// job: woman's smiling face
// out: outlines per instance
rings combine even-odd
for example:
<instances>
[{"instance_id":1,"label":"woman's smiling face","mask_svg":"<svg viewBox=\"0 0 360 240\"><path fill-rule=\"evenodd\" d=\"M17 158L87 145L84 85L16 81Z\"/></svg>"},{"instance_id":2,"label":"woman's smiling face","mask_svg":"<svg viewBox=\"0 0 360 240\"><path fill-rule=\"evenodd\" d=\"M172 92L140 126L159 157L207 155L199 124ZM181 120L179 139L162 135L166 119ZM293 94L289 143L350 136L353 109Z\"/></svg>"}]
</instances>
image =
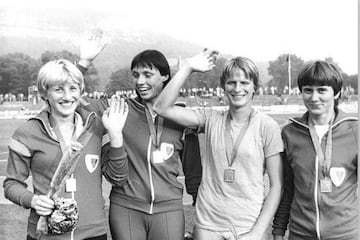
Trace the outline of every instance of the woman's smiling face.
<instances>
[{"instance_id":1,"label":"woman's smiling face","mask_svg":"<svg viewBox=\"0 0 360 240\"><path fill-rule=\"evenodd\" d=\"M224 86L225 94L227 97L229 101L230 107L241 108L250 104L255 93L255 88L254 83L251 79L247 78L245 73L244 71L240 69L236 69L233 73L225 82Z\"/></svg>"}]
</instances>

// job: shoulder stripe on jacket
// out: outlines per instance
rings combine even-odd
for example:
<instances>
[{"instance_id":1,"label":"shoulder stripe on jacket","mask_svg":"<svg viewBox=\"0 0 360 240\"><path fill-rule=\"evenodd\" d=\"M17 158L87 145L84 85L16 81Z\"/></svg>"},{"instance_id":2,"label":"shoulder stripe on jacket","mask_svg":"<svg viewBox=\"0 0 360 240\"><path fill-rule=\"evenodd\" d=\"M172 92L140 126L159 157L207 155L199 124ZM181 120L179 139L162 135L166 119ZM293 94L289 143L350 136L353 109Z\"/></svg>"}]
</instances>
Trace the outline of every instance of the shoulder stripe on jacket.
<instances>
[{"instance_id":1,"label":"shoulder stripe on jacket","mask_svg":"<svg viewBox=\"0 0 360 240\"><path fill-rule=\"evenodd\" d=\"M102 147L108 143L110 142L110 138L108 133L106 133L102 138L102 146L101 144Z\"/></svg>"},{"instance_id":2,"label":"shoulder stripe on jacket","mask_svg":"<svg viewBox=\"0 0 360 240\"><path fill-rule=\"evenodd\" d=\"M13 138L10 139L9 148L12 150L26 157L31 157L31 153L27 146L17 140Z\"/></svg>"}]
</instances>

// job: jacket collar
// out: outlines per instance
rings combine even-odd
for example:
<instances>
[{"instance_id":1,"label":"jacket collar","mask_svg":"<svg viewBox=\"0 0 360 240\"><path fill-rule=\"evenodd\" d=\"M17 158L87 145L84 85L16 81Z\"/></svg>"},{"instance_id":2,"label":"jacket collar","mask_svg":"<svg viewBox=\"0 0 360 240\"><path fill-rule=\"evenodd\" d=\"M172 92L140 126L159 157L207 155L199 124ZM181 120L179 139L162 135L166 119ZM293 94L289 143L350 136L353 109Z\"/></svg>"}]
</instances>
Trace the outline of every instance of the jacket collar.
<instances>
[{"instance_id":1,"label":"jacket collar","mask_svg":"<svg viewBox=\"0 0 360 240\"><path fill-rule=\"evenodd\" d=\"M29 120L37 120L41 122L44 128L50 137L51 137L55 140L58 141L58 140L54 131L52 127L51 126L49 118L50 116L50 110L47 106L46 108L42 110L39 114L34 117L29 118ZM81 123L82 121L84 129L88 130L90 128L95 124L91 124L95 121L91 121L97 116L94 112L87 111L86 109L82 108L78 108L75 113L77 117L77 118L81 118L75 121L79 123Z\"/></svg>"},{"instance_id":2,"label":"jacket collar","mask_svg":"<svg viewBox=\"0 0 360 240\"><path fill-rule=\"evenodd\" d=\"M335 117L334 122L332 126L332 128L336 126L342 122L347 121L355 121L358 119L355 117L348 117L342 110L338 109L335 112ZM305 127L307 128L309 127L308 122L309 113L307 110L301 117L293 118L290 117L289 120L294 123Z\"/></svg>"}]
</instances>

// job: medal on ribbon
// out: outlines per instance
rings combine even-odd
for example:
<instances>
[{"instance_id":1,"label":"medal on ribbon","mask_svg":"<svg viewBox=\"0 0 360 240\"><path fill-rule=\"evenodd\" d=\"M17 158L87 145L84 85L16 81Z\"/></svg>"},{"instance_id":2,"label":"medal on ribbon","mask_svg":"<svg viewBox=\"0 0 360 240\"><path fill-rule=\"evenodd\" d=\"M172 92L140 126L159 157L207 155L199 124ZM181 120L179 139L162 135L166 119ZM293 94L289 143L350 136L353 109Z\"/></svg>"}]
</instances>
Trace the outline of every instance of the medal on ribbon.
<instances>
[{"instance_id":1,"label":"medal on ribbon","mask_svg":"<svg viewBox=\"0 0 360 240\"><path fill-rule=\"evenodd\" d=\"M245 135L249 125L254 112L252 109L249 115L248 120L244 126L241 129L234 143L233 142L230 132L231 132L230 127L230 113L229 111L226 118L224 135L226 147L226 157L228 164L228 168L224 169L224 182L231 183L235 182L235 169L231 167L235 161L239 147Z\"/></svg>"},{"instance_id":2,"label":"medal on ribbon","mask_svg":"<svg viewBox=\"0 0 360 240\"><path fill-rule=\"evenodd\" d=\"M332 183L330 178L326 177L320 180L320 191L323 193L327 193L332 192Z\"/></svg>"},{"instance_id":3,"label":"medal on ribbon","mask_svg":"<svg viewBox=\"0 0 360 240\"><path fill-rule=\"evenodd\" d=\"M160 149L157 149L153 151L153 163L161 163L165 160L164 159L163 155Z\"/></svg>"},{"instance_id":4,"label":"medal on ribbon","mask_svg":"<svg viewBox=\"0 0 360 240\"><path fill-rule=\"evenodd\" d=\"M234 182L235 178L235 169L229 168L228 168L224 170L224 181L230 183Z\"/></svg>"},{"instance_id":5,"label":"medal on ribbon","mask_svg":"<svg viewBox=\"0 0 360 240\"><path fill-rule=\"evenodd\" d=\"M320 179L320 192L323 193L327 193L332 192L332 180L330 171L332 154L332 130L331 126L332 126L334 119L334 115L330 121L329 128L326 140L325 151L325 155L321 147L321 140L316 133L316 131L314 125L311 120L312 119L307 120L309 121L309 129L310 135L316 154L317 158L319 162L319 169L321 169L321 172L319 173ZM336 175L334 172L332 175ZM336 176L333 177L336 178Z\"/></svg>"}]
</instances>

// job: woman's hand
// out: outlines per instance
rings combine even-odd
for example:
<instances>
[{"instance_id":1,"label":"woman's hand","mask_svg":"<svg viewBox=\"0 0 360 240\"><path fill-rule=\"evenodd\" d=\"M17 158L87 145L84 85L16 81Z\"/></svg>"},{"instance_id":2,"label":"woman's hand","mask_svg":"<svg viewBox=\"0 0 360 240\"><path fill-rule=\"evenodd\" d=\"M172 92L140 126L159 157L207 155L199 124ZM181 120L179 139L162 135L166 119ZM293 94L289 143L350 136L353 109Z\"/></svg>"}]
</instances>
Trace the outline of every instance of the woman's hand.
<instances>
[{"instance_id":1,"label":"woman's hand","mask_svg":"<svg viewBox=\"0 0 360 240\"><path fill-rule=\"evenodd\" d=\"M215 64L218 53L217 51L213 51L205 49L202 52L186 60L185 64L187 64L189 68L190 67L192 71L197 72L206 72L211 70L216 66Z\"/></svg>"},{"instance_id":2,"label":"woman's hand","mask_svg":"<svg viewBox=\"0 0 360 240\"><path fill-rule=\"evenodd\" d=\"M124 98L119 98L113 97L110 102L110 106L103 114L102 121L104 126L108 132L110 137L111 145L113 147L121 147L123 142L122 133L129 111L128 106Z\"/></svg>"},{"instance_id":3,"label":"woman's hand","mask_svg":"<svg viewBox=\"0 0 360 240\"><path fill-rule=\"evenodd\" d=\"M80 59L79 64L84 67L87 68L96 57L105 47L108 43L108 41L103 39L103 31L100 29L93 29L88 35L82 42L80 48Z\"/></svg>"},{"instance_id":4,"label":"woman's hand","mask_svg":"<svg viewBox=\"0 0 360 240\"><path fill-rule=\"evenodd\" d=\"M54 208L54 201L48 197L44 195L34 195L31 201L31 207L35 210L38 215L42 216L46 216L51 214Z\"/></svg>"}]
</instances>

